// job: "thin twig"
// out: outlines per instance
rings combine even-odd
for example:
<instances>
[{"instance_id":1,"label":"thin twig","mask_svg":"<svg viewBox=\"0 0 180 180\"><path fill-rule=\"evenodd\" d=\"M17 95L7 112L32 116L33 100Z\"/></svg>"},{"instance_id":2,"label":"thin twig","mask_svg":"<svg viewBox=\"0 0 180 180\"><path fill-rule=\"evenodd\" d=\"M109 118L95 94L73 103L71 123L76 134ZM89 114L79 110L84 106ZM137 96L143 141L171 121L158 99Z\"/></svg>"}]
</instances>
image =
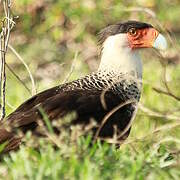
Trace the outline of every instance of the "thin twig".
<instances>
[{"instance_id":1,"label":"thin twig","mask_svg":"<svg viewBox=\"0 0 180 180\"><path fill-rule=\"evenodd\" d=\"M15 49L9 44L9 46L8 46L10 49L16 56L23 64L28 72L29 76L31 80L32 86L32 95L35 95L36 93L36 88L34 79L32 74L28 66L23 59Z\"/></svg>"},{"instance_id":2,"label":"thin twig","mask_svg":"<svg viewBox=\"0 0 180 180\"><path fill-rule=\"evenodd\" d=\"M171 91L167 82L166 76L167 72L167 68L165 64L164 66L162 62L162 66L164 67L163 70L164 70L163 73L163 82L166 88L167 92L168 95L169 93L169 96L173 97L177 100L178 100L179 102L180 98L175 95L173 95L175 94L171 92L173 91Z\"/></svg>"},{"instance_id":3,"label":"thin twig","mask_svg":"<svg viewBox=\"0 0 180 180\"><path fill-rule=\"evenodd\" d=\"M156 87L152 87L152 89L158 93L166 95L171 97L177 100L178 101L180 101L180 97L179 97L175 95L170 92L168 92Z\"/></svg>"},{"instance_id":4,"label":"thin twig","mask_svg":"<svg viewBox=\"0 0 180 180\"><path fill-rule=\"evenodd\" d=\"M165 137L165 138L161 140L155 144L154 145L153 147L158 150L157 146L158 148L159 146L159 145L166 142L171 142L169 141L174 142L180 144L180 139L172 137Z\"/></svg>"},{"instance_id":5,"label":"thin twig","mask_svg":"<svg viewBox=\"0 0 180 180\"><path fill-rule=\"evenodd\" d=\"M137 100L136 100L132 99L134 100L129 100L125 102L120 104L111 110L103 119L97 131L96 132L95 136L94 137L94 141L96 141L98 137L101 130L110 117L121 108L125 106L126 105L134 103L137 103ZM129 128L125 128L125 129L119 136L121 137L126 133Z\"/></svg>"},{"instance_id":6,"label":"thin twig","mask_svg":"<svg viewBox=\"0 0 180 180\"><path fill-rule=\"evenodd\" d=\"M150 8L138 7L129 7L131 8L122 9L123 11L132 12L144 12L154 18L156 18L156 16L155 12L149 9Z\"/></svg>"},{"instance_id":7,"label":"thin twig","mask_svg":"<svg viewBox=\"0 0 180 180\"><path fill-rule=\"evenodd\" d=\"M162 81L166 89L166 91L161 90L158 88L153 87L154 90L159 93L162 93L171 97L172 97L178 101L180 101L180 97L179 97L173 93L170 89L168 84L167 80L166 76L167 78L167 66L164 62L164 59L163 54L157 51L154 52L158 55L159 59L160 57L160 62L163 68L163 74L162 74L163 76Z\"/></svg>"},{"instance_id":8,"label":"thin twig","mask_svg":"<svg viewBox=\"0 0 180 180\"><path fill-rule=\"evenodd\" d=\"M6 100L6 105L13 110L17 109Z\"/></svg>"},{"instance_id":9,"label":"thin twig","mask_svg":"<svg viewBox=\"0 0 180 180\"><path fill-rule=\"evenodd\" d=\"M9 70L15 77L25 88L31 95L31 91L30 90L26 85L20 78L13 70L6 62L6 65Z\"/></svg>"},{"instance_id":10,"label":"thin twig","mask_svg":"<svg viewBox=\"0 0 180 180\"><path fill-rule=\"evenodd\" d=\"M105 110L107 110L107 106L105 100L105 96L106 92L111 88L108 87L104 90L103 91L101 94L100 99L102 106Z\"/></svg>"},{"instance_id":11,"label":"thin twig","mask_svg":"<svg viewBox=\"0 0 180 180\"><path fill-rule=\"evenodd\" d=\"M5 116L5 89L6 81L5 66L5 56L6 52L4 51L5 47L5 32L3 32L3 35L1 39L1 49L2 47L3 51L1 51L1 77L0 81L1 85L1 89L0 93L1 99L1 109L0 120L2 120Z\"/></svg>"},{"instance_id":12,"label":"thin twig","mask_svg":"<svg viewBox=\"0 0 180 180\"><path fill-rule=\"evenodd\" d=\"M123 141L121 140L110 138L106 138L98 137L98 139L104 140L109 143L122 144L122 142L125 146L127 144L138 143L136 142L140 141L138 142L145 141L145 139L157 133L161 133L160 132L169 130L180 126L180 124L178 121L177 123L173 123L166 125L164 125L158 128L142 137L138 138L134 138L128 139L124 141L123 139Z\"/></svg>"},{"instance_id":13,"label":"thin twig","mask_svg":"<svg viewBox=\"0 0 180 180\"><path fill-rule=\"evenodd\" d=\"M160 118L171 120L175 120L179 121L180 119L180 117L179 117L172 115L167 115L154 111L153 111L150 109L146 107L141 103L139 103L139 109L143 112L147 114L149 116Z\"/></svg>"},{"instance_id":14,"label":"thin twig","mask_svg":"<svg viewBox=\"0 0 180 180\"><path fill-rule=\"evenodd\" d=\"M76 52L72 63L70 71L67 75L62 84L67 83L75 67L75 63L77 59L78 55L78 52Z\"/></svg>"},{"instance_id":15,"label":"thin twig","mask_svg":"<svg viewBox=\"0 0 180 180\"><path fill-rule=\"evenodd\" d=\"M6 93L6 65L5 67L6 61L6 55L9 41L11 29L14 27L14 22L12 25L13 19L11 15L10 8L11 4L11 0L5 0L3 1L2 1L4 9L5 17L2 22L2 30L0 34L0 54L1 64L0 86L0 98L1 100L0 105L1 110L0 119L1 121L5 116L5 111Z\"/></svg>"}]
</instances>

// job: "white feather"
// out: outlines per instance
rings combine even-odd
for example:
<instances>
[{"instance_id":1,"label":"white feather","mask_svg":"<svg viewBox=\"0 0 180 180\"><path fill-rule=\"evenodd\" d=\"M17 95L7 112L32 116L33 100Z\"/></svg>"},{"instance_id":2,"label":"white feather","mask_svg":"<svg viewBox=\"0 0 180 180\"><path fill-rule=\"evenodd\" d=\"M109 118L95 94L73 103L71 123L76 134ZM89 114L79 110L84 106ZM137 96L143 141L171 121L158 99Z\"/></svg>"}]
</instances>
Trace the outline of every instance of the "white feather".
<instances>
[{"instance_id":1,"label":"white feather","mask_svg":"<svg viewBox=\"0 0 180 180\"><path fill-rule=\"evenodd\" d=\"M100 71L105 71L109 72L114 71L112 72L127 74L132 75L139 79L142 79L142 65L138 50L132 50L129 45L128 39L126 34L116 34L118 35L111 36L106 39L103 45L103 47L100 65L99 68Z\"/></svg>"}]
</instances>

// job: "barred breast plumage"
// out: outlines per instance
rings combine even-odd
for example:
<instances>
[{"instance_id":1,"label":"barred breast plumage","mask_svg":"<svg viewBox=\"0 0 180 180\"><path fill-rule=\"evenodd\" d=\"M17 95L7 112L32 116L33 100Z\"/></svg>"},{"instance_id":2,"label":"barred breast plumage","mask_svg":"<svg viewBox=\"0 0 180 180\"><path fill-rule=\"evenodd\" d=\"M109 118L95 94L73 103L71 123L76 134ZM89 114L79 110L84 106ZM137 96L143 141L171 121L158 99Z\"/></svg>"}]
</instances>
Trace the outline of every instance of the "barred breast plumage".
<instances>
[{"instance_id":1,"label":"barred breast plumage","mask_svg":"<svg viewBox=\"0 0 180 180\"><path fill-rule=\"evenodd\" d=\"M98 73L93 73L82 78L69 83L52 88L41 93L36 95L24 103L14 112L8 116L6 122L9 122L11 126L21 127L24 132L30 129L35 129L37 125L36 120L42 118L39 112L38 108L42 107L47 114L50 120L58 119L70 112L76 111L77 115L75 119L72 120L72 124L80 123L86 125L88 124L91 118L95 119L99 124L105 115L115 107L124 102L130 99L136 99L138 102L140 95L140 88L138 87L138 83L133 80L128 80L126 75L120 74L119 76L115 76L113 73L106 75L101 72L96 72ZM133 113L135 109L134 104L130 104L125 106L112 115L102 129L100 133L101 137L112 137L114 130L113 131L114 126L118 126L119 130L123 130L129 122ZM107 109L105 109L102 104L101 95L104 92L104 102L106 102Z\"/></svg>"}]
</instances>

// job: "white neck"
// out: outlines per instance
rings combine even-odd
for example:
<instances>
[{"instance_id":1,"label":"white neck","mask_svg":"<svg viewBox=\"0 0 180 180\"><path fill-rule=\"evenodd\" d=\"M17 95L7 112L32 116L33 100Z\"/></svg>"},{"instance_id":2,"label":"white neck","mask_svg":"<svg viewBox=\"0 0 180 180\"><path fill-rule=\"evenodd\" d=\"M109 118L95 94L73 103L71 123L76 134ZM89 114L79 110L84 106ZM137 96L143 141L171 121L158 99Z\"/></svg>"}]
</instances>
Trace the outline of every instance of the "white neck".
<instances>
[{"instance_id":1,"label":"white neck","mask_svg":"<svg viewBox=\"0 0 180 180\"><path fill-rule=\"evenodd\" d=\"M142 79L142 65L141 60L139 54L137 50L132 50L129 46L126 34L119 34L117 35L111 36L106 39L103 45L101 60L98 71L105 71L110 72L110 71L118 73L127 74L134 76L139 79Z\"/></svg>"}]
</instances>

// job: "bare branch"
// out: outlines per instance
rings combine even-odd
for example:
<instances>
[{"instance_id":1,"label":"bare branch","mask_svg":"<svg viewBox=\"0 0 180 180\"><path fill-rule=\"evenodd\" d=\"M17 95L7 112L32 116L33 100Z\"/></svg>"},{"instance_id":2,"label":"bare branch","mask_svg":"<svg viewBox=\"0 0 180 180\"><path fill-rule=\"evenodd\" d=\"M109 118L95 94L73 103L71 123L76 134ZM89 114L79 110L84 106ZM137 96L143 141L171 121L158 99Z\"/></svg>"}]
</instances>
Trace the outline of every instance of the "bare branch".
<instances>
[{"instance_id":1,"label":"bare branch","mask_svg":"<svg viewBox=\"0 0 180 180\"><path fill-rule=\"evenodd\" d=\"M140 7L129 7L131 8L124 9L122 10L129 12L136 12L134 11L139 12L143 12L149 15L154 18L156 18L156 16L155 12L149 9L150 8Z\"/></svg>"},{"instance_id":2,"label":"bare branch","mask_svg":"<svg viewBox=\"0 0 180 180\"><path fill-rule=\"evenodd\" d=\"M15 77L25 88L31 95L31 91L30 90L26 85L21 79L13 70L6 62L6 65L9 70Z\"/></svg>"},{"instance_id":3,"label":"bare branch","mask_svg":"<svg viewBox=\"0 0 180 180\"><path fill-rule=\"evenodd\" d=\"M114 108L106 115L102 121L102 122L99 127L95 135L94 140L98 140L97 139L102 128L111 116L121 108L125 106L126 105L130 104L135 103L137 104L137 100L132 99L134 100L129 100L125 102L120 104ZM133 118L131 118L131 121L124 130L125 131L121 132L119 136L118 136L119 138L123 136L128 130L130 126L131 125L133 120L135 119ZM135 112L134 114L136 114Z\"/></svg>"},{"instance_id":4,"label":"bare branch","mask_svg":"<svg viewBox=\"0 0 180 180\"><path fill-rule=\"evenodd\" d=\"M153 111L150 109L146 107L140 103L139 104L139 109L143 112L149 116L154 117L166 119L171 120L178 120L179 122L180 118L180 117L179 117L172 115L168 115L164 114L154 111Z\"/></svg>"},{"instance_id":5,"label":"bare branch","mask_svg":"<svg viewBox=\"0 0 180 180\"><path fill-rule=\"evenodd\" d=\"M173 98L177 100L178 101L180 101L180 97L179 97L175 95L170 92L168 92L156 87L152 87L153 90L157 92L157 93L164 94Z\"/></svg>"},{"instance_id":6,"label":"bare branch","mask_svg":"<svg viewBox=\"0 0 180 180\"><path fill-rule=\"evenodd\" d=\"M0 61L1 59L0 69L1 73L0 74L0 110L1 110L0 119L1 121L5 116L5 106L6 98L5 98L6 93L5 89L6 85L6 70L5 66L6 62L6 55L9 41L10 35L10 33L15 24L13 21L13 18L11 14L10 8L11 4L11 0L5 0L3 1L2 1L4 9L5 17L2 22L2 30L0 34Z\"/></svg>"},{"instance_id":7,"label":"bare branch","mask_svg":"<svg viewBox=\"0 0 180 180\"><path fill-rule=\"evenodd\" d=\"M28 73L31 80L32 86L32 95L35 95L36 93L36 88L34 79L32 74L28 66L23 59L15 49L9 44L9 46L8 46L10 49L22 63L25 67Z\"/></svg>"},{"instance_id":8,"label":"bare branch","mask_svg":"<svg viewBox=\"0 0 180 180\"><path fill-rule=\"evenodd\" d=\"M155 134L160 132L169 130L180 126L180 122L176 122L178 123L172 123L165 125L161 126L153 131L149 133L142 137L138 138L133 138L125 140L121 141L123 140L121 140L110 138L104 138L98 137L98 139L103 140L104 140L109 143L118 144L122 145L121 144L123 143L124 145L140 142L147 140L145 139Z\"/></svg>"}]
</instances>

